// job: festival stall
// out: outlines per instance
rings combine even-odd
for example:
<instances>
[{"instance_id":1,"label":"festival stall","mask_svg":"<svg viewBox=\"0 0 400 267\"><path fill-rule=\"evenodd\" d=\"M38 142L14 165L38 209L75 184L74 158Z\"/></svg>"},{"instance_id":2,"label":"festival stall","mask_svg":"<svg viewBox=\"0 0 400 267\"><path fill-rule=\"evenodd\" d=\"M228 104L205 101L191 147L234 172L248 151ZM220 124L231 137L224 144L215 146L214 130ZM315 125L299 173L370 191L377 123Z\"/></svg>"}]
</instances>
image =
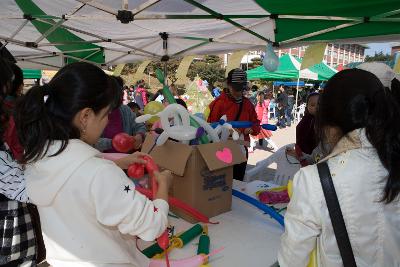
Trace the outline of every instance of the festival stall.
<instances>
[{"instance_id":1,"label":"festival stall","mask_svg":"<svg viewBox=\"0 0 400 267\"><path fill-rule=\"evenodd\" d=\"M85 0L5 0L0 2L0 40L16 59L19 65L28 68L58 68L75 61L89 62L102 67L148 59L166 62L172 58L178 58L189 55L217 54L239 50L255 50L264 49L266 45L278 47L287 47L308 44L312 42L360 43L398 38L400 34L400 2L396 0L345 1L339 0L302 0L289 0L284 2L269 0L218 1L208 0L201 1L189 0L91 1ZM197 251L201 256L190 258L193 267L206 263L204 255L211 253L210 266L266 266L276 261L276 253L283 228L283 218L276 209L262 203L242 185L237 186L225 181L212 190L233 192L232 211L216 216L211 222L220 221L220 225L209 225L211 249L226 248L215 255L206 245ZM231 165L242 160L235 146L230 147L220 140L226 137L226 129L242 127L221 117L214 131L210 125L190 115L177 105L167 86L163 86L164 95L172 105L151 114L146 114L137 121L144 122L156 116L161 117L163 128L150 150L156 146L161 147L170 138L180 141L187 147L213 146L211 150L199 151L207 171L221 171L211 160L219 160L219 164L226 163L225 177L230 177ZM210 223L209 219L172 196L170 204L183 208L204 223ZM135 166L128 172L134 179L145 173L143 166ZM309 79L318 79L318 73L309 70L297 72L296 78L300 80L300 73L307 73ZM193 244L200 242L191 235L191 240L185 242L193 256ZM174 223L179 231L185 231L184 221ZM288 55L288 63L295 65L300 63ZM159 73L159 81L165 85L165 74ZM165 266L165 261L157 261L154 266ZM144 189L140 191L151 197L151 192ZM155 169L147 166L147 171L151 174ZM200 238L208 234L204 227ZM160 246L164 251L168 246L161 242ZM181 170L184 176L184 167L180 166L175 175ZM221 175L217 175L216 182L221 182ZM177 257L189 256L187 251ZM191 148L190 155L198 148ZM219 201L213 195L210 200ZM172 118L175 124L169 125ZM233 139L240 138L234 135ZM180 264L187 267L191 265Z\"/></svg>"}]
</instances>

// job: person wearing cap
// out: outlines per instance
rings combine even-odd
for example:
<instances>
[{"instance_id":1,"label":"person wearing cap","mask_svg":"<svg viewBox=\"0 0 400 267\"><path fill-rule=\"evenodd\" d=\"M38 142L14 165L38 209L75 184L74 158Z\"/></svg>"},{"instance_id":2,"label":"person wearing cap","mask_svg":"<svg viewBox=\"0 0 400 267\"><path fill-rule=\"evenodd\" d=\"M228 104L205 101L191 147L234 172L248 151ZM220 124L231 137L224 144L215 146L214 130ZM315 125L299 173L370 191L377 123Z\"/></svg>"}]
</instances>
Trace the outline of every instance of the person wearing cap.
<instances>
[{"instance_id":1,"label":"person wearing cap","mask_svg":"<svg viewBox=\"0 0 400 267\"><path fill-rule=\"evenodd\" d=\"M218 122L223 115L226 115L228 121L249 121L253 123L252 128L236 129L244 135L244 140L250 142L250 135L258 135L261 129L259 120L255 111L254 106L248 98L244 97L244 92L247 88L247 74L242 69L236 68L229 72L226 80L227 88L224 92L209 105L210 110L210 114L208 118L208 122ZM242 163L234 166L234 179L243 180L247 164L247 162ZM246 157L248 157L248 152L246 147Z\"/></svg>"}]
</instances>

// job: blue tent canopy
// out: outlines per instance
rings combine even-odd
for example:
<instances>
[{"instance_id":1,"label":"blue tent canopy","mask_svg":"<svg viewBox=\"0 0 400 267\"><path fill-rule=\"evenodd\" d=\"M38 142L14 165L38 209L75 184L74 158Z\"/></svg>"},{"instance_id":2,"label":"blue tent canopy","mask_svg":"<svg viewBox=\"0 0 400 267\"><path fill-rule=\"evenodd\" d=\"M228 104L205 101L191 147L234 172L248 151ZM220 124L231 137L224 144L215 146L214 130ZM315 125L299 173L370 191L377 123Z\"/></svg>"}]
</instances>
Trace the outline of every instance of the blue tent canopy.
<instances>
[{"instance_id":1,"label":"blue tent canopy","mask_svg":"<svg viewBox=\"0 0 400 267\"><path fill-rule=\"evenodd\" d=\"M275 86L279 86L283 85L284 86L297 86L297 81L274 81L273 84ZM299 81L299 86L305 86L305 82L303 81Z\"/></svg>"}]
</instances>

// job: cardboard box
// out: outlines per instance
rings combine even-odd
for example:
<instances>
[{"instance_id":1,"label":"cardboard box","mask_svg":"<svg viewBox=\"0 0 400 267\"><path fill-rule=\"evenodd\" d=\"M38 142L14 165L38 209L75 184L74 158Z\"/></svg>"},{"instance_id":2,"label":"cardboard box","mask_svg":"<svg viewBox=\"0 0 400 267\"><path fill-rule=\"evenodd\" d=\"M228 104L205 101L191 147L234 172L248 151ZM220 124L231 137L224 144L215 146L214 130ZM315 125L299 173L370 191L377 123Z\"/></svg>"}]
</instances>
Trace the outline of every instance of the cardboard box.
<instances>
[{"instance_id":1,"label":"cardboard box","mask_svg":"<svg viewBox=\"0 0 400 267\"><path fill-rule=\"evenodd\" d=\"M142 151L151 155L160 167L170 170L174 175L173 185L170 194L198 210L210 218L220 214L231 210L232 197L233 165L246 161L245 157L241 151L239 145L233 141L215 143L193 146L171 141L167 141L163 146L154 146L155 138L149 134L146 138L142 147ZM171 207L172 211L182 218L192 223L197 223L193 218L178 210Z\"/></svg>"}]
</instances>

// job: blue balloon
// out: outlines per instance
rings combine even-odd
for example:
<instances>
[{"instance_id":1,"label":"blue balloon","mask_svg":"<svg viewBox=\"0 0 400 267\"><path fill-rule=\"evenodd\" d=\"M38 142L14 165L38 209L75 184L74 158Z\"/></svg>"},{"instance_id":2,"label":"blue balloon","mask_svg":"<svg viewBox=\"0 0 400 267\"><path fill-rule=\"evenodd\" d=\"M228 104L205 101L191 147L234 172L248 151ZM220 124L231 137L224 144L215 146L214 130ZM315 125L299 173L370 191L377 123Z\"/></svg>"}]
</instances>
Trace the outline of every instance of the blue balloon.
<instances>
[{"instance_id":1,"label":"blue balloon","mask_svg":"<svg viewBox=\"0 0 400 267\"><path fill-rule=\"evenodd\" d=\"M276 131L277 130L277 126L276 125L268 124L263 124L260 126L264 129L272 131Z\"/></svg>"},{"instance_id":2,"label":"blue balloon","mask_svg":"<svg viewBox=\"0 0 400 267\"><path fill-rule=\"evenodd\" d=\"M282 226L284 227L284 217L272 208L269 206L235 189L232 189L232 195L237 197L250 204L260 209L269 215L274 219Z\"/></svg>"},{"instance_id":3,"label":"blue balloon","mask_svg":"<svg viewBox=\"0 0 400 267\"><path fill-rule=\"evenodd\" d=\"M279 59L277 55L275 53L271 44L269 42L266 47L266 50L265 55L263 59L263 65L266 70L270 72L273 72L277 70L279 66Z\"/></svg>"}]
</instances>

